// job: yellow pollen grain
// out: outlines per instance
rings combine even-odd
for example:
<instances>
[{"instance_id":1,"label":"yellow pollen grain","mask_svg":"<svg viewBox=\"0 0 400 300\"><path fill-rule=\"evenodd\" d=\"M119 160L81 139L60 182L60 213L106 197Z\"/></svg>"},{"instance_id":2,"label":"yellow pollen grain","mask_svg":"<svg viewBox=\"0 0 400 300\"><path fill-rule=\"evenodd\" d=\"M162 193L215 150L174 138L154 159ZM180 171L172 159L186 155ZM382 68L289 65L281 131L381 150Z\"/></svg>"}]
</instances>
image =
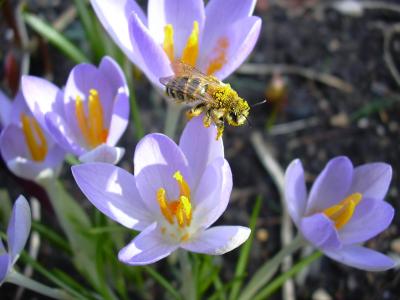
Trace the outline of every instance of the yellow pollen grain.
<instances>
[{"instance_id":1,"label":"yellow pollen grain","mask_svg":"<svg viewBox=\"0 0 400 300\"><path fill-rule=\"evenodd\" d=\"M30 117L23 113L22 113L20 117L22 125L22 129L24 134L25 140L32 158L35 161L43 161L46 157L48 151L48 147L46 139L42 130L37 122L34 118Z\"/></svg>"},{"instance_id":2,"label":"yellow pollen grain","mask_svg":"<svg viewBox=\"0 0 400 300\"><path fill-rule=\"evenodd\" d=\"M189 233L185 233L181 238L181 242L184 242L188 240L190 236Z\"/></svg>"},{"instance_id":3,"label":"yellow pollen grain","mask_svg":"<svg viewBox=\"0 0 400 300\"><path fill-rule=\"evenodd\" d=\"M356 207L360 202L362 198L362 193L354 193L347 197L338 204L330 207L324 210L323 213L330 219L334 222L337 229L340 229L349 222L353 215Z\"/></svg>"},{"instance_id":4,"label":"yellow pollen grain","mask_svg":"<svg viewBox=\"0 0 400 300\"><path fill-rule=\"evenodd\" d=\"M214 48L212 52L215 53L214 58L210 60L209 64L206 71L207 75L211 75L218 71L226 64L227 60L227 53L229 46L229 41L226 37L222 37L217 40L216 46Z\"/></svg>"},{"instance_id":5,"label":"yellow pollen grain","mask_svg":"<svg viewBox=\"0 0 400 300\"><path fill-rule=\"evenodd\" d=\"M197 21L193 21L193 28L191 33L188 39L185 47L182 54L181 61L186 64L190 65L194 67L196 66L196 64L199 52L199 25Z\"/></svg>"},{"instance_id":6,"label":"yellow pollen grain","mask_svg":"<svg viewBox=\"0 0 400 300\"><path fill-rule=\"evenodd\" d=\"M171 24L167 24L164 28L164 35L163 48L169 59L172 63L174 60L174 32L173 27Z\"/></svg>"}]
</instances>

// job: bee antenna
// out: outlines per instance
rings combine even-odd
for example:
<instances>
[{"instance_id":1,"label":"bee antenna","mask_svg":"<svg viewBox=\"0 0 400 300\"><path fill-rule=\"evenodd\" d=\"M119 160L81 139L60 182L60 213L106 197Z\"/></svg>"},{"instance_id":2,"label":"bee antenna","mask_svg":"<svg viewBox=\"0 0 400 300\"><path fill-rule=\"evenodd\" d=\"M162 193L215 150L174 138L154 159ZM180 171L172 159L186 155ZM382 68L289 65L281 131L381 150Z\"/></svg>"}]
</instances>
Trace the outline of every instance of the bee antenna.
<instances>
[{"instance_id":1,"label":"bee antenna","mask_svg":"<svg viewBox=\"0 0 400 300\"><path fill-rule=\"evenodd\" d=\"M261 101L250 106L252 107L252 108L263 104L267 102L267 99L265 99Z\"/></svg>"}]
</instances>

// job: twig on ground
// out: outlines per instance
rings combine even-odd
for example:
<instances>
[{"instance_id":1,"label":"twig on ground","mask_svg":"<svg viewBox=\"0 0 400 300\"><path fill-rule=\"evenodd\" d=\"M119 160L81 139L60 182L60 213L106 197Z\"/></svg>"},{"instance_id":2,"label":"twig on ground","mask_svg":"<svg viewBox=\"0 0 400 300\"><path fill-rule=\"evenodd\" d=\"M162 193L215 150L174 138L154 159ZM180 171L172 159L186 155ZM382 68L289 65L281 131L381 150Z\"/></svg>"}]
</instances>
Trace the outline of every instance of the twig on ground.
<instances>
[{"instance_id":1,"label":"twig on ground","mask_svg":"<svg viewBox=\"0 0 400 300\"><path fill-rule=\"evenodd\" d=\"M290 217L286 208L286 204L284 202L284 171L272 154L273 152L272 147L263 141L262 133L255 131L251 136L251 142L262 164L267 171L269 173L279 192L282 206L282 222L281 233L282 247L288 246L293 239L293 231ZM283 299L288 300L295 300L295 287L292 279L288 279L283 286ZM282 263L282 272L288 271L292 265L292 256L287 256Z\"/></svg>"},{"instance_id":2,"label":"twig on ground","mask_svg":"<svg viewBox=\"0 0 400 300\"><path fill-rule=\"evenodd\" d=\"M342 91L346 93L352 93L353 89L352 85L337 77L330 74L324 73L320 73L313 70L297 66L288 65L282 64L261 64L247 63L238 69L238 73L245 74L249 74L268 75L273 74L277 72L281 74L291 74L301 76L306 78L310 80L316 81L335 88Z\"/></svg>"}]
</instances>

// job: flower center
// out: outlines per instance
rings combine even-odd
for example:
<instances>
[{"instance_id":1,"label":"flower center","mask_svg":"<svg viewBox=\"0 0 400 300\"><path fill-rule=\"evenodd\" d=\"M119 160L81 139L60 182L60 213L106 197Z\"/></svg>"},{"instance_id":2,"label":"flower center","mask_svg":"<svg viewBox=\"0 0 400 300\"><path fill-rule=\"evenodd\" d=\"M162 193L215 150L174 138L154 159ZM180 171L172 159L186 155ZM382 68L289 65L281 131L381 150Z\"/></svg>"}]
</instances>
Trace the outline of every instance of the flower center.
<instances>
[{"instance_id":1,"label":"flower center","mask_svg":"<svg viewBox=\"0 0 400 300\"><path fill-rule=\"evenodd\" d=\"M335 224L336 229L340 229L349 222L353 215L356 207L360 202L362 198L362 193L354 193L347 197L338 204L332 206L324 210L323 212L328 218L332 220Z\"/></svg>"},{"instance_id":2,"label":"flower center","mask_svg":"<svg viewBox=\"0 0 400 300\"><path fill-rule=\"evenodd\" d=\"M20 117L22 125L22 129L24 134L25 140L32 158L35 161L43 161L46 157L48 149L47 142L44 134L41 128L37 122L34 118L22 113Z\"/></svg>"},{"instance_id":3,"label":"flower center","mask_svg":"<svg viewBox=\"0 0 400 300\"><path fill-rule=\"evenodd\" d=\"M173 178L177 181L180 191L178 198L174 200L168 201L167 199L166 192L164 188L159 188L156 196L161 212L168 224L172 225L174 227L165 226L161 227L161 233L166 235L167 227L172 231L168 233L170 237L181 242L187 241L189 239L190 235L189 231L187 230L190 226L192 219L192 207L190 195L190 188L180 172L178 171L174 173Z\"/></svg>"},{"instance_id":4,"label":"flower center","mask_svg":"<svg viewBox=\"0 0 400 300\"><path fill-rule=\"evenodd\" d=\"M190 65L194 67L197 61L199 50L199 25L197 21L193 21L193 28L184 48L180 60L184 63ZM164 28L164 35L163 48L171 62L175 61L174 44L174 29L172 24L167 24Z\"/></svg>"},{"instance_id":5,"label":"flower center","mask_svg":"<svg viewBox=\"0 0 400 300\"><path fill-rule=\"evenodd\" d=\"M76 97L75 106L75 112L79 127L85 140L90 148L94 148L99 145L106 142L108 134L108 130L104 128L103 111L101 103L99 97L98 91L94 89L90 89L89 94L87 108L88 112L86 115L85 111L84 106L82 99L78 96Z\"/></svg>"}]
</instances>

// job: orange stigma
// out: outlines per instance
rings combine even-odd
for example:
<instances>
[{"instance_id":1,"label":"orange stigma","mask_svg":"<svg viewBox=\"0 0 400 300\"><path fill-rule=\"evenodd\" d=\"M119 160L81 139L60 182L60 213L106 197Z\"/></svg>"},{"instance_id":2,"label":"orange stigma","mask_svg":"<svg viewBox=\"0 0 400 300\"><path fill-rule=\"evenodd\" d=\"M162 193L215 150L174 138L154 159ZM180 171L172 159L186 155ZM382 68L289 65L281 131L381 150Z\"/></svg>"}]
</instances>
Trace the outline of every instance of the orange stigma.
<instances>
[{"instance_id":1,"label":"orange stigma","mask_svg":"<svg viewBox=\"0 0 400 300\"><path fill-rule=\"evenodd\" d=\"M340 229L349 222L353 215L356 207L360 202L362 198L362 193L354 193L347 197L338 204L332 206L324 210L323 212L328 218L332 220L335 224L336 229Z\"/></svg>"}]
</instances>

